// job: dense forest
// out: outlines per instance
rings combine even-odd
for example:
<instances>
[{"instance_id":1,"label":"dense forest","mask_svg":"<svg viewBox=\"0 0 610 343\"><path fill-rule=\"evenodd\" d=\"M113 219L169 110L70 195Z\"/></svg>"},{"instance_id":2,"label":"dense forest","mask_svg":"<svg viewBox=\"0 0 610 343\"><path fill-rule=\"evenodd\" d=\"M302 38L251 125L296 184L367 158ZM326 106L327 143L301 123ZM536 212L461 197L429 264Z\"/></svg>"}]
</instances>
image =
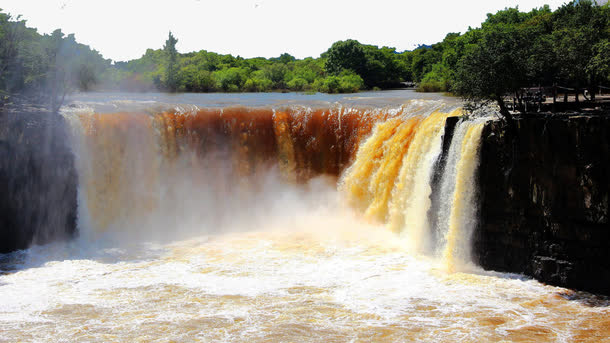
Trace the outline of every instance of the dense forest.
<instances>
[{"instance_id":1,"label":"dense forest","mask_svg":"<svg viewBox=\"0 0 610 343\"><path fill-rule=\"evenodd\" d=\"M170 34L162 49L148 49L141 58L125 62L112 62L90 47L77 43L73 34L65 36L59 29L49 35L41 35L22 20L0 11L0 100L4 102L21 97L46 102L55 107L66 93L75 90L169 91L188 92L263 92L276 91L335 92L355 92L367 89L383 89L401 86L401 82L415 82L419 91L450 92L471 100L499 101L504 95L513 93L524 87L559 85L576 89L590 89L594 95L596 87L610 83L610 7L597 5L587 1L572 1L553 11L547 6L525 13L513 7L490 14L479 28L470 28L464 33L449 33L442 42L399 53L393 48L362 44L355 40L338 41L317 58L297 59L287 53L275 58L245 58L205 51L178 53L176 49L177 38Z\"/></svg>"},{"instance_id":2,"label":"dense forest","mask_svg":"<svg viewBox=\"0 0 610 343\"><path fill-rule=\"evenodd\" d=\"M291 91L354 92L365 89L399 87L401 81L410 79L409 67L403 62L402 55L397 53L395 49L361 44L354 40L335 42L330 49L318 58L307 58L299 60L287 53L275 58L243 58L239 56L223 55L203 50L179 55L175 50L176 39L171 33L163 49L148 49L141 58L127 62L117 62L104 75L105 87L127 90L161 90L191 92L263 92L287 90Z\"/></svg>"},{"instance_id":3,"label":"dense forest","mask_svg":"<svg viewBox=\"0 0 610 343\"><path fill-rule=\"evenodd\" d=\"M418 84L419 89L425 91L450 91L474 103L497 102L503 114L509 115L504 103L504 96L511 95L520 101L523 97L523 89L530 87L560 86L566 91L574 92L578 103L578 94L585 89L594 97L598 87L610 83L610 8L608 4L600 6L588 1L573 1L552 12L547 6L524 13L515 8L509 8L487 16L480 28L470 29L464 34L448 34L444 40L427 48L410 51L412 77Z\"/></svg>"}]
</instances>

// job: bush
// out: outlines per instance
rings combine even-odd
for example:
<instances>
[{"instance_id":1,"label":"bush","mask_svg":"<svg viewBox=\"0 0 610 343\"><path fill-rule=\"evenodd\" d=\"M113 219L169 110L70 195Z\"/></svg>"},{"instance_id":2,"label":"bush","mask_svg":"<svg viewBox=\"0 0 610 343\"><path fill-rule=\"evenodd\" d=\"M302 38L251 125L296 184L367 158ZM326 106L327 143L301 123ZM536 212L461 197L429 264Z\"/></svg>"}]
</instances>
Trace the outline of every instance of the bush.
<instances>
[{"instance_id":1,"label":"bush","mask_svg":"<svg viewBox=\"0 0 610 343\"><path fill-rule=\"evenodd\" d=\"M317 89L319 91L325 93L338 93L338 91L340 87L340 81L339 77L335 76L329 76L322 80L321 81L321 82Z\"/></svg>"},{"instance_id":2,"label":"bush","mask_svg":"<svg viewBox=\"0 0 610 343\"><path fill-rule=\"evenodd\" d=\"M267 92L271 90L272 88L273 82L270 80L266 78L260 78L254 77L246 80L243 87L245 91L250 92Z\"/></svg>"},{"instance_id":3,"label":"bush","mask_svg":"<svg viewBox=\"0 0 610 343\"><path fill-rule=\"evenodd\" d=\"M215 79L213 73L206 70L202 70L198 72L195 81L195 86L198 92L206 92L215 91L216 80Z\"/></svg>"},{"instance_id":4,"label":"bush","mask_svg":"<svg viewBox=\"0 0 610 343\"><path fill-rule=\"evenodd\" d=\"M223 69L215 72L213 74L216 80L216 88L226 92L237 92L243 89L244 84L247 78L247 71L241 68L232 67L234 68Z\"/></svg>"},{"instance_id":5,"label":"bush","mask_svg":"<svg viewBox=\"0 0 610 343\"><path fill-rule=\"evenodd\" d=\"M340 83L338 91L341 93L353 93L357 92L363 88L364 88L364 81L358 74L345 72L340 76L339 81Z\"/></svg>"},{"instance_id":6,"label":"bush","mask_svg":"<svg viewBox=\"0 0 610 343\"><path fill-rule=\"evenodd\" d=\"M296 77L288 82L287 85L290 90L295 91L302 91L306 89L308 85L308 81L300 77Z\"/></svg>"},{"instance_id":7,"label":"bush","mask_svg":"<svg viewBox=\"0 0 610 343\"><path fill-rule=\"evenodd\" d=\"M442 64L438 63L432 66L432 70L424 75L416 90L416 91L421 92L447 92L451 87L451 72L448 67Z\"/></svg>"},{"instance_id":8,"label":"bush","mask_svg":"<svg viewBox=\"0 0 610 343\"><path fill-rule=\"evenodd\" d=\"M316 80L313 85L313 88L320 92L329 93L350 93L357 92L364 88L364 82L362 78L358 75L350 71L344 71L340 76L336 76L332 75L325 78Z\"/></svg>"},{"instance_id":9,"label":"bush","mask_svg":"<svg viewBox=\"0 0 610 343\"><path fill-rule=\"evenodd\" d=\"M444 82L436 80L424 80L420 83L419 83L416 89L417 92L445 92L448 90Z\"/></svg>"}]
</instances>

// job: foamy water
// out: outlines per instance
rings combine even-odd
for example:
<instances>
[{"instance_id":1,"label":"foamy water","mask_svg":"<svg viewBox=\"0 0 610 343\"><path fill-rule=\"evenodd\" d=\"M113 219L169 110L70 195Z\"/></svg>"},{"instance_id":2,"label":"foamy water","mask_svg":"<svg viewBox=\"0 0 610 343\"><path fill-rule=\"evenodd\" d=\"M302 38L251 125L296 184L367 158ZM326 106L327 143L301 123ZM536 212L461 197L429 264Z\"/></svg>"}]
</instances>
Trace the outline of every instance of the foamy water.
<instances>
[{"instance_id":1,"label":"foamy water","mask_svg":"<svg viewBox=\"0 0 610 343\"><path fill-rule=\"evenodd\" d=\"M585 294L575 293L511 275L489 273L474 269L468 273L447 273L440 261L404 252L404 242L382 227L363 225L359 220L321 210L301 214L272 228L255 228L251 231L211 235L166 244L134 243L119 247L96 246L83 241L30 249L21 267L0 277L0 341L123 341L171 341L340 342L361 341L378 342L425 341L429 342L480 341L603 341L610 333L608 301Z\"/></svg>"}]
</instances>

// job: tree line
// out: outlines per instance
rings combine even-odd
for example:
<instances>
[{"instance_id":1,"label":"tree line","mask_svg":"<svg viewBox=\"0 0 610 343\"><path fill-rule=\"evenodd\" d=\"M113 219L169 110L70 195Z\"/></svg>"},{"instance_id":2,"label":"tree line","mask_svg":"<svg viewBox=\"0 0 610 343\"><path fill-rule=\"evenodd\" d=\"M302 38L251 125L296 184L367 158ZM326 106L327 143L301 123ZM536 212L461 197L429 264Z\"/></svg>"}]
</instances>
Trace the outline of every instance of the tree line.
<instances>
[{"instance_id":1,"label":"tree line","mask_svg":"<svg viewBox=\"0 0 610 343\"><path fill-rule=\"evenodd\" d=\"M559 85L572 90L578 103L578 94L586 88L593 97L598 86L610 83L610 8L608 4L600 6L588 1L572 1L552 12L548 6L521 13L517 8L509 8L487 16L481 27L469 30L463 34L449 33L442 42L410 52L413 79L421 91L450 91L476 104L492 101L497 102L503 114L508 115L503 96L510 95L521 102L523 88Z\"/></svg>"},{"instance_id":2,"label":"tree line","mask_svg":"<svg viewBox=\"0 0 610 343\"><path fill-rule=\"evenodd\" d=\"M105 73L106 87L127 90L158 90L188 92L259 92L282 91L307 91L331 93L344 92L355 92L366 89L379 89L400 86L400 82L409 79L408 71L396 49L362 44L354 40L336 42L330 49L317 58L298 59L287 53L275 58L243 58L239 56L224 55L204 50L182 54L176 52L175 46L177 40L170 31L168 39L162 49L148 49L141 58L125 62L118 62Z\"/></svg>"},{"instance_id":3,"label":"tree line","mask_svg":"<svg viewBox=\"0 0 610 343\"><path fill-rule=\"evenodd\" d=\"M251 92L294 91L334 93L398 87L405 82L415 82L418 91L450 92L478 103L496 100L505 113L504 95L518 93L523 87L559 85L577 90L588 89L594 95L597 86L610 83L610 6L600 6L585 0L570 2L553 11L547 5L524 13L517 8L508 8L489 15L479 28L470 28L464 33L450 33L439 43L419 47L411 51L399 52L394 48L363 44L355 40L338 41L317 58L298 59L286 53L274 58L246 58L202 50L188 53L178 53L176 49L177 38L171 33L161 49L148 49L142 57L130 61L113 63L91 48L75 41L74 35L64 35L59 29L49 35L40 35L35 29L26 27L25 21L0 11L0 100L5 102L12 96L25 96L54 105L63 94L72 90L168 91L173 92Z\"/></svg>"},{"instance_id":4,"label":"tree line","mask_svg":"<svg viewBox=\"0 0 610 343\"><path fill-rule=\"evenodd\" d=\"M97 86L101 80L102 75L111 67L111 61L103 58L101 54L87 46L76 42L74 34L65 35L59 28L50 34L41 35L34 29L26 26L26 22L19 17L14 17L0 10L0 106L10 102L24 101L42 104L53 110L57 110L61 104L66 94L74 90L90 90Z\"/></svg>"}]
</instances>

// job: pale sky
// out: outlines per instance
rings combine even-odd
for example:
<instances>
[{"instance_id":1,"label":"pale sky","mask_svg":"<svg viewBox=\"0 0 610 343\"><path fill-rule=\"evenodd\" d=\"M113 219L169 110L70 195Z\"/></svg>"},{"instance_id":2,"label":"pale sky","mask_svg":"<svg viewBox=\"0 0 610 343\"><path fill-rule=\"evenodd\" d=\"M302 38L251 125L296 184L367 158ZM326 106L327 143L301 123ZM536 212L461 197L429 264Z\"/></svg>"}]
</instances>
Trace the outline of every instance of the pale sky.
<instances>
[{"instance_id":1,"label":"pale sky","mask_svg":"<svg viewBox=\"0 0 610 343\"><path fill-rule=\"evenodd\" d=\"M118 61L141 57L147 48L162 48L170 29L178 39L177 50L182 53L204 49L210 51L247 57L275 57L286 51L298 58L317 57L336 41L351 38L366 44L396 47L399 51L412 49L419 44L429 44L441 41L448 32L465 32L469 26L478 27L487 14L508 7L518 6L523 12L548 3L554 10L567 1L547 0L485 0L481 1L431 0L375 0L371 1L349 0L190 0L157 1L151 0L2 0L0 8L14 15L21 14L30 27L35 27L42 33L49 33L60 27L64 33L74 33L77 40L101 52L105 57Z\"/></svg>"}]
</instances>

